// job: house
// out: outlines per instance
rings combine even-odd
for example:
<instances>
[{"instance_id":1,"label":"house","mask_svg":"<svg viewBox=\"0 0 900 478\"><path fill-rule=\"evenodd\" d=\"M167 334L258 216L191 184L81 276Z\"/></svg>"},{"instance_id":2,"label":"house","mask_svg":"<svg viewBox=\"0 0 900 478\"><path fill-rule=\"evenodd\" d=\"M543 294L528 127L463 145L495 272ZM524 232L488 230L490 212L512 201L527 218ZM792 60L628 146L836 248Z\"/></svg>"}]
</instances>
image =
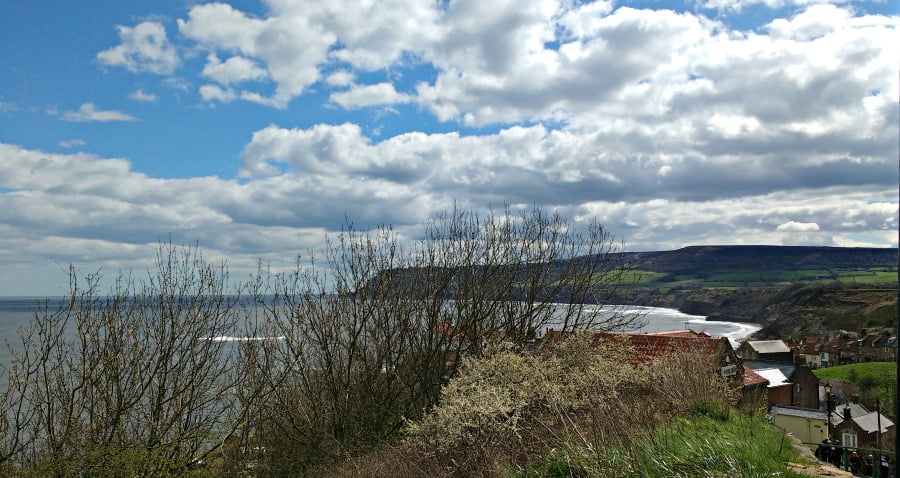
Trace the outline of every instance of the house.
<instances>
[{"instance_id":1,"label":"house","mask_svg":"<svg viewBox=\"0 0 900 478\"><path fill-rule=\"evenodd\" d=\"M861 416L852 416L835 425L833 436L839 439L844 446L874 449L893 449L895 430L894 423L887 417L877 412L871 412Z\"/></svg>"},{"instance_id":2,"label":"house","mask_svg":"<svg viewBox=\"0 0 900 478\"><path fill-rule=\"evenodd\" d=\"M793 348L795 356L812 369L822 368L822 358L818 349L820 344L814 343L805 342Z\"/></svg>"},{"instance_id":3,"label":"house","mask_svg":"<svg viewBox=\"0 0 900 478\"><path fill-rule=\"evenodd\" d=\"M856 351L856 363L878 361L896 361L897 353L897 338L886 335L867 334L857 341L858 347Z\"/></svg>"},{"instance_id":4,"label":"house","mask_svg":"<svg viewBox=\"0 0 900 478\"><path fill-rule=\"evenodd\" d=\"M712 338L712 335L705 332L697 332L691 329L685 329L687 330L670 331L644 334L648 335L666 337L699 338Z\"/></svg>"},{"instance_id":5,"label":"house","mask_svg":"<svg viewBox=\"0 0 900 478\"><path fill-rule=\"evenodd\" d=\"M793 385L780 369L772 367L753 370L752 371L764 378L768 384L766 388L766 402L768 409L774 405L789 406L793 405Z\"/></svg>"},{"instance_id":6,"label":"house","mask_svg":"<svg viewBox=\"0 0 900 478\"><path fill-rule=\"evenodd\" d=\"M758 360L779 362L792 363L794 362L793 352L783 340L764 340L762 341L746 341L739 346L736 352L739 357L744 360Z\"/></svg>"},{"instance_id":7,"label":"house","mask_svg":"<svg viewBox=\"0 0 900 478\"><path fill-rule=\"evenodd\" d=\"M884 348L883 353L883 360L897 362L898 337L889 337L883 344Z\"/></svg>"},{"instance_id":8,"label":"house","mask_svg":"<svg viewBox=\"0 0 900 478\"><path fill-rule=\"evenodd\" d=\"M742 375L741 363L728 339L724 337L714 338L708 334L689 331L679 331L678 333L644 334L635 334L595 332L592 339L592 346L597 347L605 343L623 340L631 347L633 355L631 361L634 365L649 363L656 359L665 359L675 353L699 353L708 360L708 364L720 375L732 381L735 391L741 387ZM541 348L551 348L568 333L552 330L546 332Z\"/></svg>"},{"instance_id":9,"label":"house","mask_svg":"<svg viewBox=\"0 0 900 478\"><path fill-rule=\"evenodd\" d=\"M812 449L823 440L828 437L827 413L821 410L787 406L773 406L771 410L772 424L790 433L804 444Z\"/></svg>"},{"instance_id":10,"label":"house","mask_svg":"<svg viewBox=\"0 0 900 478\"><path fill-rule=\"evenodd\" d=\"M742 365L743 373L743 383L742 394L740 402L741 406L750 409L760 408L764 403L768 409L768 404L767 389L769 382L766 378L758 374L744 365Z\"/></svg>"},{"instance_id":11,"label":"house","mask_svg":"<svg viewBox=\"0 0 900 478\"><path fill-rule=\"evenodd\" d=\"M871 412L862 405L857 402L850 401L836 407L832 412L832 423L839 423L846 419L850 419L852 417L860 417L868 414Z\"/></svg>"},{"instance_id":12,"label":"house","mask_svg":"<svg viewBox=\"0 0 900 478\"><path fill-rule=\"evenodd\" d=\"M807 365L798 365L780 362L760 361L745 360L743 365L764 376L769 373L770 383L767 393L773 396L769 399L770 405L788 405L798 407L816 409L820 407L819 392L819 381ZM785 382L777 380L778 376L771 371L763 373L760 371L775 368L786 378ZM791 384L790 390L781 387L785 383Z\"/></svg>"}]
</instances>

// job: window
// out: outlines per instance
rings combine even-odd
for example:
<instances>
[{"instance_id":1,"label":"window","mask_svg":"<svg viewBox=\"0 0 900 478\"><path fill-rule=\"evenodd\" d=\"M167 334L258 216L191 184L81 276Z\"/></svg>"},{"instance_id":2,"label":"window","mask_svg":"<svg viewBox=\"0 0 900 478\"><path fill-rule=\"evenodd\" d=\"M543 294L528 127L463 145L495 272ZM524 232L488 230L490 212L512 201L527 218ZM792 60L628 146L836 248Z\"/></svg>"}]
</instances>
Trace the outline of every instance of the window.
<instances>
[{"instance_id":1,"label":"window","mask_svg":"<svg viewBox=\"0 0 900 478\"><path fill-rule=\"evenodd\" d=\"M855 448L857 447L857 437L855 431L846 429L842 431L842 437L841 444L846 447L850 447Z\"/></svg>"}]
</instances>

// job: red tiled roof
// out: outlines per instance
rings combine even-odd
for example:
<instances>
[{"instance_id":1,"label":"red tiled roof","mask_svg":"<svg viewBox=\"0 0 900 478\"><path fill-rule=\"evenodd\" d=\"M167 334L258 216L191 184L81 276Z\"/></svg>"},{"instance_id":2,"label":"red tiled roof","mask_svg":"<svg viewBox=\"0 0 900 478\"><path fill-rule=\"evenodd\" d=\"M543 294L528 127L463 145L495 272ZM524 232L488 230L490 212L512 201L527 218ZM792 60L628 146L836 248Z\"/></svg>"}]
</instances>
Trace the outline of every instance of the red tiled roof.
<instances>
[{"instance_id":1,"label":"red tiled roof","mask_svg":"<svg viewBox=\"0 0 900 478\"><path fill-rule=\"evenodd\" d=\"M591 346L596 347L604 343L608 343L618 339L624 337L634 350L632 363L646 363L655 358L675 352L697 352L710 357L714 356L722 347L731 347L727 338L714 338L707 336L686 336L672 335L608 333L597 332L593 337ZM554 343L562 339L563 333L559 331L549 330L544 340L544 346L552 347Z\"/></svg>"},{"instance_id":2,"label":"red tiled roof","mask_svg":"<svg viewBox=\"0 0 900 478\"><path fill-rule=\"evenodd\" d=\"M744 387L754 386L769 382L768 380L751 369L743 365L743 381Z\"/></svg>"},{"instance_id":3,"label":"red tiled roof","mask_svg":"<svg viewBox=\"0 0 900 478\"><path fill-rule=\"evenodd\" d=\"M652 333L647 335L657 336L672 337L695 338L701 337L704 338L711 338L712 336L705 332L697 332L691 329L686 329L686 330Z\"/></svg>"}]
</instances>

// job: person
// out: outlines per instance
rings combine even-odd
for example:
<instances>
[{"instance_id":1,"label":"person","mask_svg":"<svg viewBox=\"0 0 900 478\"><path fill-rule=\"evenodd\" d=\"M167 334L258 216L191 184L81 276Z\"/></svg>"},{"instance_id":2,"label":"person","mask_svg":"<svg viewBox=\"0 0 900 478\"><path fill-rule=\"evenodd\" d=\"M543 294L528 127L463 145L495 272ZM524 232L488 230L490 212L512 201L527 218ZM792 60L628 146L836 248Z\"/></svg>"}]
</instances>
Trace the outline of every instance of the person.
<instances>
[{"instance_id":1,"label":"person","mask_svg":"<svg viewBox=\"0 0 900 478\"><path fill-rule=\"evenodd\" d=\"M872 476L873 470L873 455L869 454L865 459L863 466L863 476Z\"/></svg>"},{"instance_id":2,"label":"person","mask_svg":"<svg viewBox=\"0 0 900 478\"><path fill-rule=\"evenodd\" d=\"M885 455L881 455L880 466L880 472L879 476L884 477L889 477L890 468L887 456Z\"/></svg>"},{"instance_id":3,"label":"person","mask_svg":"<svg viewBox=\"0 0 900 478\"><path fill-rule=\"evenodd\" d=\"M838 440L834 440L830 449L829 462L833 465L840 468L842 463L842 455L843 451Z\"/></svg>"},{"instance_id":4,"label":"person","mask_svg":"<svg viewBox=\"0 0 900 478\"><path fill-rule=\"evenodd\" d=\"M827 461L827 454L826 450L828 449L831 441L827 438L821 441L815 452L815 456L822 461Z\"/></svg>"},{"instance_id":5,"label":"person","mask_svg":"<svg viewBox=\"0 0 900 478\"><path fill-rule=\"evenodd\" d=\"M857 451L853 450L851 453L849 459L849 465L851 473L855 475L858 475L862 467L862 460Z\"/></svg>"}]
</instances>

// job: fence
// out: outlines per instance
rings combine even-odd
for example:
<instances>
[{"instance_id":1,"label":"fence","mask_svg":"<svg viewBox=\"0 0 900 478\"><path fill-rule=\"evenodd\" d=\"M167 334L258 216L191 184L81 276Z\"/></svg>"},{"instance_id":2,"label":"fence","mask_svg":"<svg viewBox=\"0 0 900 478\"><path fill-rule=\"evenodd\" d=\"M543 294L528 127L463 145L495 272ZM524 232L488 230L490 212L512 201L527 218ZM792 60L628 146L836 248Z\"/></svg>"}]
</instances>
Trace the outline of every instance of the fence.
<instances>
[{"instance_id":1,"label":"fence","mask_svg":"<svg viewBox=\"0 0 900 478\"><path fill-rule=\"evenodd\" d=\"M823 462L828 463L842 470L851 472L854 476L884 478L896 476L895 472L896 460L893 452L868 448L843 446L829 443L814 443L804 442L803 444L815 448L815 456ZM886 461L886 467L882 465L882 461Z\"/></svg>"}]
</instances>

